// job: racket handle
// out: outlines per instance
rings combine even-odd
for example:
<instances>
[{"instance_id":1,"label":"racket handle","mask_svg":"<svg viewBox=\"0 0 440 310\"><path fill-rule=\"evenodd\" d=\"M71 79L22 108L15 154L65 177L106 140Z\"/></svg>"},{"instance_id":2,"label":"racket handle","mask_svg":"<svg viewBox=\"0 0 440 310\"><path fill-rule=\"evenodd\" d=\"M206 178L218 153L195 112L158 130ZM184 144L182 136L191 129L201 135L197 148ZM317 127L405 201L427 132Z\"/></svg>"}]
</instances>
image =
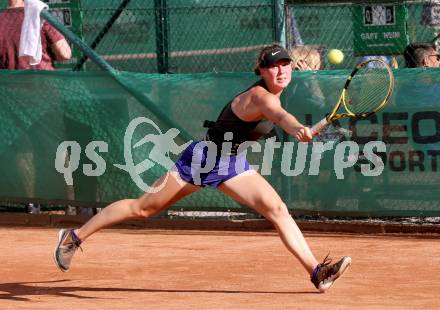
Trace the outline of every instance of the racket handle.
<instances>
[{"instance_id":1,"label":"racket handle","mask_svg":"<svg viewBox=\"0 0 440 310\"><path fill-rule=\"evenodd\" d=\"M330 122L325 118L319 122L314 125L311 129L312 134L313 136L318 135L320 131L324 129Z\"/></svg>"}]
</instances>

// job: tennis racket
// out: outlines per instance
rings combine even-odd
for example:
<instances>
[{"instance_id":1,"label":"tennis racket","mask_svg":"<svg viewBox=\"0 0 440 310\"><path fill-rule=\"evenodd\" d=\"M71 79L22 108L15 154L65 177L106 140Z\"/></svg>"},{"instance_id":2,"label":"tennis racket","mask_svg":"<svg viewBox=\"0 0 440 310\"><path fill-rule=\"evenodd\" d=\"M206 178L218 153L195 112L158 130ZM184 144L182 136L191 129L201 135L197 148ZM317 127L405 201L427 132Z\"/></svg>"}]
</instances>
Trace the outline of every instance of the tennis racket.
<instances>
[{"instance_id":1,"label":"tennis racket","mask_svg":"<svg viewBox=\"0 0 440 310\"><path fill-rule=\"evenodd\" d=\"M394 88L394 77L391 68L383 61L379 59L371 59L357 65L347 79L338 101L331 113L311 128L312 134L317 135L330 124L338 119L348 117L358 119L368 118L375 113L384 108L391 96ZM342 106L345 111L338 112Z\"/></svg>"}]
</instances>

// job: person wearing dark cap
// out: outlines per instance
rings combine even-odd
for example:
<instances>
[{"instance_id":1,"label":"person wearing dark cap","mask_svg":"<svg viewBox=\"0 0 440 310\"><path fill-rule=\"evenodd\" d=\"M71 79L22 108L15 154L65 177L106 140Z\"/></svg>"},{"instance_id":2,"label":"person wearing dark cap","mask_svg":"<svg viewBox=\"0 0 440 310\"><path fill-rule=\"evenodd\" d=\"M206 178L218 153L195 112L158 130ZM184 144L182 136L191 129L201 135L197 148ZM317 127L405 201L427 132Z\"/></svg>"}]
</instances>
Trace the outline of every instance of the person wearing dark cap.
<instances>
[{"instance_id":1,"label":"person wearing dark cap","mask_svg":"<svg viewBox=\"0 0 440 310\"><path fill-rule=\"evenodd\" d=\"M72 257L80 244L94 233L103 228L130 218L147 217L157 214L184 197L206 186L214 187L241 203L250 207L258 212L273 223L286 247L302 264L310 276L313 284L321 292L328 290L335 280L340 277L351 263L351 258L344 257L333 265L327 257L322 263L318 263L301 232L289 212L286 205L270 184L256 171L252 169L246 158L245 145L256 141L268 133L276 124L298 141L307 142L312 139L311 129L302 124L291 114L281 107L280 96L291 80L292 68L290 55L284 48L275 44L262 49L257 59L255 72L261 79L231 100L223 109L215 122L204 121L208 129L204 140L191 143L185 150L173 168L154 184L161 187L160 191L148 192L137 199L128 199L114 202L92 218L79 229L62 229L59 233L58 243L54 252L54 257L57 267L65 272L69 270ZM196 173L209 166L213 168L201 174Z\"/></svg>"}]
</instances>

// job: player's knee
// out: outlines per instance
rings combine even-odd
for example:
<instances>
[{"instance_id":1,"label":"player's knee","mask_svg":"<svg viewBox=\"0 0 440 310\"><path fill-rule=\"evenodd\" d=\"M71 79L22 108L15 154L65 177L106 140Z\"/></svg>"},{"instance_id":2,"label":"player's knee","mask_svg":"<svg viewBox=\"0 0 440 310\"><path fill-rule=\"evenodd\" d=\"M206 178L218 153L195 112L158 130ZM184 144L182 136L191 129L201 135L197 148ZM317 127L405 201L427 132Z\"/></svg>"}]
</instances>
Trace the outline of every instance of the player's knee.
<instances>
[{"instance_id":1,"label":"player's knee","mask_svg":"<svg viewBox=\"0 0 440 310\"><path fill-rule=\"evenodd\" d=\"M134 199L131 203L131 208L134 217L142 218L149 217L159 212L161 208L157 205L151 203L147 203L141 199Z\"/></svg>"},{"instance_id":2,"label":"player's knee","mask_svg":"<svg viewBox=\"0 0 440 310\"><path fill-rule=\"evenodd\" d=\"M140 212L139 205L137 201L137 199L125 199L122 201L125 206L128 206L128 208L130 211L131 212L130 217L135 217L133 218L140 217L141 217Z\"/></svg>"},{"instance_id":3,"label":"player's knee","mask_svg":"<svg viewBox=\"0 0 440 310\"><path fill-rule=\"evenodd\" d=\"M281 201L271 206L266 217L267 217L267 219L273 222L277 222L277 221L286 217L286 216L290 216L288 209L286 205L286 204Z\"/></svg>"}]
</instances>

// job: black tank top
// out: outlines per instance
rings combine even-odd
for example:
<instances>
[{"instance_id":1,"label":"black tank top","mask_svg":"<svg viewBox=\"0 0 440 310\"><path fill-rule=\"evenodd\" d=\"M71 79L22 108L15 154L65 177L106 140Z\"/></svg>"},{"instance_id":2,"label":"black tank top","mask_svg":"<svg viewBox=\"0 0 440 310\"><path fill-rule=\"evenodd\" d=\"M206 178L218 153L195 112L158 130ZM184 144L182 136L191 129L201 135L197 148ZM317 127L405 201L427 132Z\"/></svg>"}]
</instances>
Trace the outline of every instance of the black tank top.
<instances>
[{"instance_id":1,"label":"black tank top","mask_svg":"<svg viewBox=\"0 0 440 310\"><path fill-rule=\"evenodd\" d=\"M227 132L232 132L233 136L233 140L232 141L233 145L238 145L245 141L255 141L268 134L273 130L274 124L268 120L261 120L248 122L240 119L232 110L232 103L235 98L252 88L256 86L260 86L268 90L264 80L260 80L238 95L225 106L216 121L211 123L206 136L207 140L212 141L218 145L220 145L224 140L224 134Z\"/></svg>"}]
</instances>

